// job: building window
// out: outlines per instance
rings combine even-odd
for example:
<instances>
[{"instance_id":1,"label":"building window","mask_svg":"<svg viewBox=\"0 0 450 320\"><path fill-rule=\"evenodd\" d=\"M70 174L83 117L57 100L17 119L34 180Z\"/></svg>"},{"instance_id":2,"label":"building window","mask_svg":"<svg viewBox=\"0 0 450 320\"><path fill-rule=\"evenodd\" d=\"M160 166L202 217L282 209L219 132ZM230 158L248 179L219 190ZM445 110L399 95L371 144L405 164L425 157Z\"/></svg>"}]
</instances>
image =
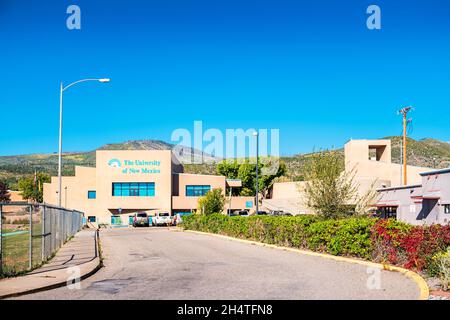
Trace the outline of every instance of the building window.
<instances>
[{"instance_id":1,"label":"building window","mask_svg":"<svg viewBox=\"0 0 450 320\"><path fill-rule=\"evenodd\" d=\"M445 204L444 207L444 213L446 214L450 214L450 204Z\"/></svg>"},{"instance_id":2,"label":"building window","mask_svg":"<svg viewBox=\"0 0 450 320\"><path fill-rule=\"evenodd\" d=\"M150 182L148 183L113 183L112 194L114 196L120 196L125 197L123 196L144 197L151 197L155 196L155 182Z\"/></svg>"},{"instance_id":3,"label":"building window","mask_svg":"<svg viewBox=\"0 0 450 320\"><path fill-rule=\"evenodd\" d=\"M383 207L379 208L378 213L381 218L386 218L384 219L391 218L396 218L397 216L397 207L396 207L390 206L392 207Z\"/></svg>"},{"instance_id":4,"label":"building window","mask_svg":"<svg viewBox=\"0 0 450 320\"><path fill-rule=\"evenodd\" d=\"M211 190L211 186L209 185L187 185L186 188L186 196L190 197L195 196L193 197L203 196L209 191Z\"/></svg>"},{"instance_id":5,"label":"building window","mask_svg":"<svg viewBox=\"0 0 450 320\"><path fill-rule=\"evenodd\" d=\"M94 191L90 190L89 192L88 190L88 199L96 199L96 191Z\"/></svg>"}]
</instances>

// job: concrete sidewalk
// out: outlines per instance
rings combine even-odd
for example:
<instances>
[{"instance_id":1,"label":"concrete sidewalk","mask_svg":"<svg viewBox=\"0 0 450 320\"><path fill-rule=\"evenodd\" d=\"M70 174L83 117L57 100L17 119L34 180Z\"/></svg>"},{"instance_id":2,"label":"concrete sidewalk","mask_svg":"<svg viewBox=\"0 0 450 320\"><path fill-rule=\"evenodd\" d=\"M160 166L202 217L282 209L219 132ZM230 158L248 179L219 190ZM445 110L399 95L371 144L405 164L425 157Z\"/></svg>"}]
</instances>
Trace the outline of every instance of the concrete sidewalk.
<instances>
[{"instance_id":1,"label":"concrete sidewalk","mask_svg":"<svg viewBox=\"0 0 450 320\"><path fill-rule=\"evenodd\" d=\"M79 278L83 279L95 273L100 267L101 262L98 251L98 241L95 230L89 229L85 229L76 234L75 237L60 248L56 255L50 262L35 270L22 276L0 280L0 299L46 290L66 285L68 278L73 274L67 269L76 266L80 268Z\"/></svg>"}]
</instances>

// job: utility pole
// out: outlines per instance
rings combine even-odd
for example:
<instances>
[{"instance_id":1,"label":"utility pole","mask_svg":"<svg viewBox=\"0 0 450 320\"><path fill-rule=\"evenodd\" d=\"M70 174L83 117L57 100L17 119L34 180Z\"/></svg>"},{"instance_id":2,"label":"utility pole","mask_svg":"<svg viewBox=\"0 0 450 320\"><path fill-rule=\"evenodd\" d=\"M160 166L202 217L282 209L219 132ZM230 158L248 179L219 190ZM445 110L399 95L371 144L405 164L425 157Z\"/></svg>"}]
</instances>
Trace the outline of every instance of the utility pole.
<instances>
[{"instance_id":1,"label":"utility pole","mask_svg":"<svg viewBox=\"0 0 450 320\"><path fill-rule=\"evenodd\" d=\"M407 116L408 112L412 110L412 107L408 107L402 108L399 112L399 114L402 114L403 118L403 185L407 186L407 122L408 124Z\"/></svg>"},{"instance_id":2,"label":"utility pole","mask_svg":"<svg viewBox=\"0 0 450 320\"><path fill-rule=\"evenodd\" d=\"M403 143L404 142L400 141L400 176L399 185L401 186L403 183Z\"/></svg>"}]
</instances>

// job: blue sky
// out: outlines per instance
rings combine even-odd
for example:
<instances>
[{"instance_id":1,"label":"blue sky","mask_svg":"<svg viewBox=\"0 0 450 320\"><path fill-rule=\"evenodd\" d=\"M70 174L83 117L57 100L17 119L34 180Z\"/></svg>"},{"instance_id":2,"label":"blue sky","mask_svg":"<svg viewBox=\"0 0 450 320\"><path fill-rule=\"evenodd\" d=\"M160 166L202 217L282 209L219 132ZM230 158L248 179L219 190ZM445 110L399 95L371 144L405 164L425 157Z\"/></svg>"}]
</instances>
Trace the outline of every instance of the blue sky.
<instances>
[{"instance_id":1,"label":"blue sky","mask_svg":"<svg viewBox=\"0 0 450 320\"><path fill-rule=\"evenodd\" d=\"M2 123L0 139L0 155L57 152L59 95L59 81L66 83L87 77L112 77L111 84L84 83L65 92L64 147L66 151L92 150L103 144L134 139L158 139L169 141L173 130L179 128L192 129L194 120L202 120L204 128L273 128L280 129L280 148L283 155L342 145L350 138L374 138L401 134L400 117L395 113L401 106L412 105L417 109L411 114L414 122L413 138L433 137L450 142L450 18L450 2L445 0L403 0L389 1L373 0L255 1L217 0L104 1L82 0L60 1L49 0L31 1L0 0L0 100ZM366 8L371 4L380 5L382 12L382 30L366 29ZM66 25L66 7L76 3L81 9L81 30L67 30Z\"/></svg>"}]
</instances>

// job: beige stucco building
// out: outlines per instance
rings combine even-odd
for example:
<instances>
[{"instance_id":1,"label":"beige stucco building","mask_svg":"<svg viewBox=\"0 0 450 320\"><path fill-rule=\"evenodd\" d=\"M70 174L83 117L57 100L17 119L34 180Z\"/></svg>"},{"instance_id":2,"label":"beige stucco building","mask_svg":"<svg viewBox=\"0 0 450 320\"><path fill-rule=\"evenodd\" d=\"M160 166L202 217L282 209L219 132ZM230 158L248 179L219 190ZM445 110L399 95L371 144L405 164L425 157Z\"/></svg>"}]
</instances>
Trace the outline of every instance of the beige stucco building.
<instances>
[{"instance_id":1,"label":"beige stucco building","mask_svg":"<svg viewBox=\"0 0 450 320\"><path fill-rule=\"evenodd\" d=\"M392 163L391 152L391 141L386 139L381 140L351 140L346 143L344 147L345 163L345 170L348 172L352 171L354 175L354 180L358 187L358 191L359 195L366 194L372 187L374 191L379 188L400 186L402 182L402 165L398 164ZM294 214L304 214L313 213L308 207L304 190L306 182L283 182L274 184L272 190L270 199L263 200L263 206L270 210L281 210L290 212ZM407 166L407 174L408 184L417 184L421 183L421 173L430 171L430 168L411 166Z\"/></svg>"},{"instance_id":2,"label":"beige stucco building","mask_svg":"<svg viewBox=\"0 0 450 320\"><path fill-rule=\"evenodd\" d=\"M345 167L346 171L353 171L355 175L355 181L359 186L359 193L362 194L368 191L372 186L376 189L384 187L402 186L403 166L399 164L392 163L392 156L391 141L386 139L382 140L351 140L345 144L344 150L345 156ZM413 166L407 165L407 184L417 184L421 182L421 173L430 171L430 168Z\"/></svg>"},{"instance_id":3,"label":"beige stucco building","mask_svg":"<svg viewBox=\"0 0 450 320\"><path fill-rule=\"evenodd\" d=\"M96 168L75 166L75 176L62 177L62 206L84 212L86 217L91 221L108 224L129 224L134 213L144 211L150 214L165 211L173 213L187 213L197 209L198 198L210 190L219 188L225 193L226 187L240 187L239 181L229 181L223 176L189 174L183 173L183 167L178 162L170 150L131 150L122 151L98 150L96 154ZM226 197L226 209L237 210L245 209L250 211L254 210L254 197ZM58 177L52 177L51 183L44 184L44 203L57 204Z\"/></svg>"}]
</instances>

